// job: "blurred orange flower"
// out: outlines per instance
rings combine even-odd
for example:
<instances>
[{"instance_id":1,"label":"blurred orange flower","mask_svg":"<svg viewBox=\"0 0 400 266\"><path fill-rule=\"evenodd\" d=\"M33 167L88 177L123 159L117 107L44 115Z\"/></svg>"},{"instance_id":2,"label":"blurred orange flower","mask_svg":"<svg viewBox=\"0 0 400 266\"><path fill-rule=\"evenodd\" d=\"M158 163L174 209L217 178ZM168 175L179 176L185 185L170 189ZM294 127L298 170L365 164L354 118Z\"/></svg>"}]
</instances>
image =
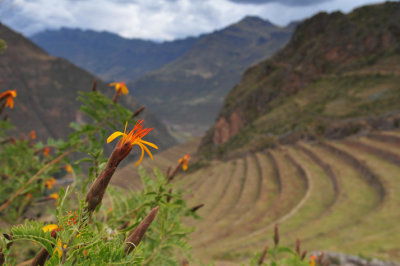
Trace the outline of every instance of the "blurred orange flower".
<instances>
[{"instance_id":1,"label":"blurred orange flower","mask_svg":"<svg viewBox=\"0 0 400 266\"><path fill-rule=\"evenodd\" d=\"M147 145L153 148L158 149L158 147L154 144L143 140L141 139L149 133L149 132L153 130L153 128L144 128L143 130L143 120L138 120L138 121L132 130L127 134L126 133L127 122L125 126L124 132L117 131L113 133L108 137L107 142L108 143L109 143L119 136L122 136L122 138L118 144L118 148L122 146L126 143L130 143L132 148L133 145L138 145L141 149L141 156L137 163L136 162L136 167L142 161L144 154L145 150L152 160L154 158L153 157L150 151L145 145Z\"/></svg>"},{"instance_id":2,"label":"blurred orange flower","mask_svg":"<svg viewBox=\"0 0 400 266\"><path fill-rule=\"evenodd\" d=\"M49 195L49 198L54 199L57 201L58 201L59 197L58 193L53 193Z\"/></svg>"},{"instance_id":3,"label":"blurred orange flower","mask_svg":"<svg viewBox=\"0 0 400 266\"><path fill-rule=\"evenodd\" d=\"M6 102L5 107L10 107L8 108L13 109L14 105L14 101L13 98L16 98L17 94L16 90L8 90L0 94L0 102L2 99L6 99Z\"/></svg>"},{"instance_id":4,"label":"blurred orange flower","mask_svg":"<svg viewBox=\"0 0 400 266\"><path fill-rule=\"evenodd\" d=\"M55 183L56 183L56 179L55 181L54 177L51 177L51 179L45 181L45 185L48 189L52 189Z\"/></svg>"},{"instance_id":5,"label":"blurred orange flower","mask_svg":"<svg viewBox=\"0 0 400 266\"><path fill-rule=\"evenodd\" d=\"M36 139L36 134L35 130L31 130L30 133L30 138L32 139Z\"/></svg>"},{"instance_id":6,"label":"blurred orange flower","mask_svg":"<svg viewBox=\"0 0 400 266\"><path fill-rule=\"evenodd\" d=\"M126 95L130 92L129 91L124 82L113 82L115 83L110 83L109 86L114 86L116 91L117 91L118 95L119 94L121 93Z\"/></svg>"},{"instance_id":7,"label":"blurred orange flower","mask_svg":"<svg viewBox=\"0 0 400 266\"><path fill-rule=\"evenodd\" d=\"M72 171L72 169L71 165L67 164L65 167L66 171L69 173L73 172Z\"/></svg>"},{"instance_id":8,"label":"blurred orange flower","mask_svg":"<svg viewBox=\"0 0 400 266\"><path fill-rule=\"evenodd\" d=\"M178 162L181 164L182 162L182 170L185 171L188 169L188 162L190 158L190 155L188 154L187 153L184 157L180 158Z\"/></svg>"},{"instance_id":9,"label":"blurred orange flower","mask_svg":"<svg viewBox=\"0 0 400 266\"><path fill-rule=\"evenodd\" d=\"M48 156L50 152L50 148L49 147L45 147L43 151L43 155L46 156Z\"/></svg>"}]
</instances>

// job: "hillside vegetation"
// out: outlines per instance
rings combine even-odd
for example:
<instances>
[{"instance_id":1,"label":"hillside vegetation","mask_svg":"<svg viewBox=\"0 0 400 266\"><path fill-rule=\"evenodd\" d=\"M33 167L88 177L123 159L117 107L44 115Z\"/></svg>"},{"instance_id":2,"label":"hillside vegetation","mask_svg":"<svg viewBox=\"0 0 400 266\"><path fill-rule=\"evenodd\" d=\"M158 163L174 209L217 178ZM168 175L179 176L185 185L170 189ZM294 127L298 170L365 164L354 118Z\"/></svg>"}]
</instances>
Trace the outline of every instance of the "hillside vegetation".
<instances>
[{"instance_id":1,"label":"hillside vegetation","mask_svg":"<svg viewBox=\"0 0 400 266\"><path fill-rule=\"evenodd\" d=\"M279 141L286 143L302 138L314 139L320 137L338 138L374 128L396 128L399 124L396 115L400 109L400 89L399 85L400 77L400 2L388 2L383 4L361 7L346 15L339 12L318 14L300 24L287 46L270 59L262 62L246 70L241 81L228 95L216 123L203 140L202 150L203 154L210 155L217 153L225 156L250 149L255 150L268 147Z\"/></svg>"}]
</instances>

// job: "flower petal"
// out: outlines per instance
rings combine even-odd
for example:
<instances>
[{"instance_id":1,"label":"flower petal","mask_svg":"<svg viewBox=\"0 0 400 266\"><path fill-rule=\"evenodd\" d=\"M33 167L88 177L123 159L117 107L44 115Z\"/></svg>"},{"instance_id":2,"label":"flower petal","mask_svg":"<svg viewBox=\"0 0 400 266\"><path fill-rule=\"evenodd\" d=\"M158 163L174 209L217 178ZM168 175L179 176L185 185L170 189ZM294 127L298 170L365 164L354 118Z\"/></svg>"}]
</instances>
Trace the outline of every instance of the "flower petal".
<instances>
[{"instance_id":1,"label":"flower petal","mask_svg":"<svg viewBox=\"0 0 400 266\"><path fill-rule=\"evenodd\" d=\"M143 148L148 154L153 161L153 157L149 149L143 144L139 142L138 144L142 147L143 147Z\"/></svg>"},{"instance_id":2,"label":"flower petal","mask_svg":"<svg viewBox=\"0 0 400 266\"><path fill-rule=\"evenodd\" d=\"M128 88L124 85L122 85L121 88L121 92L126 95L130 92L129 91Z\"/></svg>"},{"instance_id":3,"label":"flower petal","mask_svg":"<svg viewBox=\"0 0 400 266\"><path fill-rule=\"evenodd\" d=\"M142 160L144 156L144 152L143 145L139 145L141 149L141 154L140 158L135 165L136 166L138 166Z\"/></svg>"},{"instance_id":4,"label":"flower petal","mask_svg":"<svg viewBox=\"0 0 400 266\"><path fill-rule=\"evenodd\" d=\"M128 122L127 120L125 126L124 130L124 134L126 134L126 130Z\"/></svg>"},{"instance_id":5,"label":"flower petal","mask_svg":"<svg viewBox=\"0 0 400 266\"><path fill-rule=\"evenodd\" d=\"M141 143L145 144L153 148L158 149L158 148L155 144L142 140L141 139Z\"/></svg>"},{"instance_id":6,"label":"flower petal","mask_svg":"<svg viewBox=\"0 0 400 266\"><path fill-rule=\"evenodd\" d=\"M115 139L116 138L122 135L126 135L126 134L119 131L117 131L113 133L107 138L107 143L109 143Z\"/></svg>"}]
</instances>

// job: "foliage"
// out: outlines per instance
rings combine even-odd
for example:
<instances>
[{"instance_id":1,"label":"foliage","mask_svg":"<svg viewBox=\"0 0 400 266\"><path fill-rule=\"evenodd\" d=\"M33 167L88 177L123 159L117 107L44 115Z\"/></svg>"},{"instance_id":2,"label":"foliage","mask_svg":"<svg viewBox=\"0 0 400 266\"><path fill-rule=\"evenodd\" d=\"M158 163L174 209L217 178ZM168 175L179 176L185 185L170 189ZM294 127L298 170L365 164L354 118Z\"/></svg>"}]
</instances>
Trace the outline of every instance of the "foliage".
<instances>
[{"instance_id":1,"label":"foliage","mask_svg":"<svg viewBox=\"0 0 400 266\"><path fill-rule=\"evenodd\" d=\"M7 47L6 42L4 40L0 39L0 55Z\"/></svg>"},{"instance_id":2,"label":"foliage","mask_svg":"<svg viewBox=\"0 0 400 266\"><path fill-rule=\"evenodd\" d=\"M6 264L16 264L18 251L12 243L24 241L42 248L35 258L43 257L47 265L108 265L112 264L133 265L160 265L177 265L180 257L188 257L190 248L186 242L187 234L192 231L181 224L181 216L193 216L182 197L182 191L173 192L167 178L156 169L154 177L141 170L143 190L128 193L116 188L108 187L104 203L101 206L102 195L93 195L100 198L100 203L93 211L88 208L91 192L96 191L97 181L107 173L110 167L114 167L110 177L115 169L114 165L115 154L121 151L125 146L119 142L110 158L104 156L104 145L109 132L121 129L125 123L131 124L136 122L132 112L109 99L95 89L91 92L82 92L78 99L82 102L81 111L87 115L86 123L70 123L75 132L70 134L67 140L58 140L48 139L47 143L36 142L36 132L31 132L29 137L14 138L8 137L12 124L8 121L0 121L0 219L10 224L17 224L22 217L31 218L27 213L27 209L35 209L36 202L57 200L56 210L50 210L54 217L51 225L45 225L42 221L27 220L21 225L14 225L7 233L12 235L11 241L4 236L0 236L0 262L3 258ZM145 227L146 235L132 248L133 252L127 251L128 239L146 220L152 212L156 218ZM74 181L65 189L61 186L56 197L47 196L53 191L53 178L59 179L68 174ZM127 154L123 155L116 164L123 160ZM107 188L108 182L103 188L103 194Z\"/></svg>"},{"instance_id":3,"label":"foliage","mask_svg":"<svg viewBox=\"0 0 400 266\"><path fill-rule=\"evenodd\" d=\"M310 265L315 266L316 262L317 256L312 256L309 261L306 258L307 251L301 251L300 242L298 238L296 244L296 248L297 249L293 250L289 247L279 245L280 238L279 235L278 227L276 224L273 237L274 243L273 249L266 245L263 251L256 254L253 257L250 261L250 265L262 265L277 266L281 265L284 266L288 265L295 266L306 266ZM321 264L323 256L322 254L317 261L317 265Z\"/></svg>"}]
</instances>

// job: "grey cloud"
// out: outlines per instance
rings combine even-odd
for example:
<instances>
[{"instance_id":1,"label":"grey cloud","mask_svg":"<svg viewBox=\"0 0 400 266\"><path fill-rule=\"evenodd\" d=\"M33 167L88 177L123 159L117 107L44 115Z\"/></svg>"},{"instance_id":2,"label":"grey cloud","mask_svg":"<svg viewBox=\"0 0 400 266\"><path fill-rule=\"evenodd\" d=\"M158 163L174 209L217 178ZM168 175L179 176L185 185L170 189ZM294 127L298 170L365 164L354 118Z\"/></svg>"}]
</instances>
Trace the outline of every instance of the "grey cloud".
<instances>
[{"instance_id":1,"label":"grey cloud","mask_svg":"<svg viewBox=\"0 0 400 266\"><path fill-rule=\"evenodd\" d=\"M283 5L290 6L307 6L331 1L333 0L230 0L228 1L240 4L260 4L275 3L279 3Z\"/></svg>"}]
</instances>

